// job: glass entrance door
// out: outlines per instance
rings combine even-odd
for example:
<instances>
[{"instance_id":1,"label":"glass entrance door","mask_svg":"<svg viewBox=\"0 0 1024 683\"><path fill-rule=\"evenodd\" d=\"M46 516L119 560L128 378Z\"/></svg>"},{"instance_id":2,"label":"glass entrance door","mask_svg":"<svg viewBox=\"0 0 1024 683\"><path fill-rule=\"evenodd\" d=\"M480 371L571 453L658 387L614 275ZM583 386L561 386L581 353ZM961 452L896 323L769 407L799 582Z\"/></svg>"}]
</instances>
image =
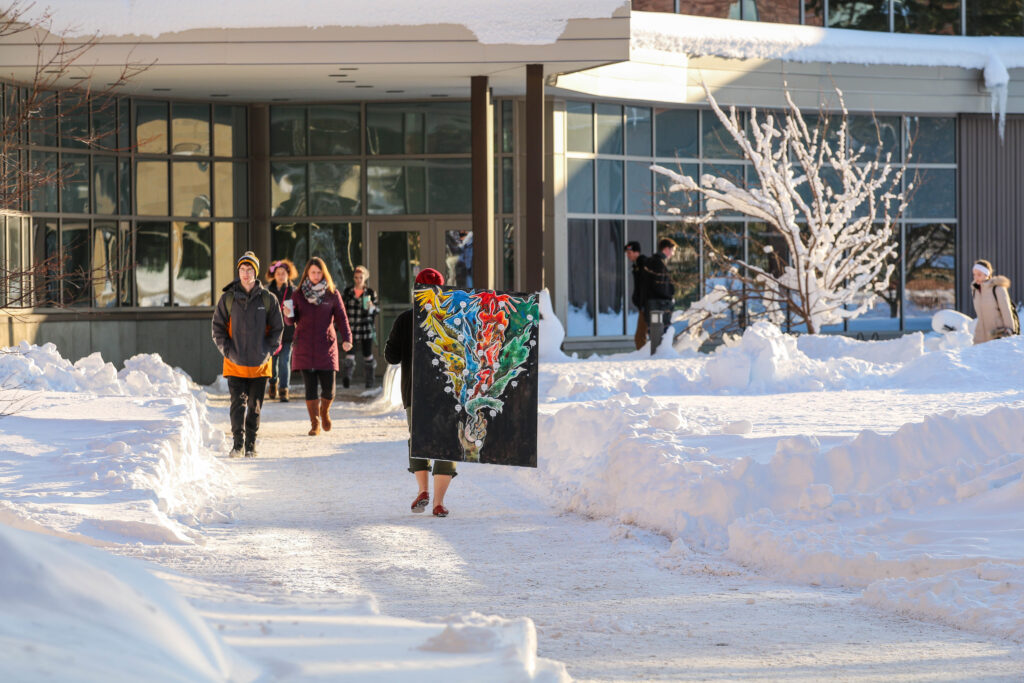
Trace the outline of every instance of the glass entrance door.
<instances>
[{"instance_id":1,"label":"glass entrance door","mask_svg":"<svg viewBox=\"0 0 1024 683\"><path fill-rule=\"evenodd\" d=\"M398 222L394 223L374 223L369 226L368 245L370 267L376 282L380 308L378 319L378 341L381 351L395 319L412 305L411 293L416 274L424 267L431 252L429 224L425 222Z\"/></svg>"}]
</instances>

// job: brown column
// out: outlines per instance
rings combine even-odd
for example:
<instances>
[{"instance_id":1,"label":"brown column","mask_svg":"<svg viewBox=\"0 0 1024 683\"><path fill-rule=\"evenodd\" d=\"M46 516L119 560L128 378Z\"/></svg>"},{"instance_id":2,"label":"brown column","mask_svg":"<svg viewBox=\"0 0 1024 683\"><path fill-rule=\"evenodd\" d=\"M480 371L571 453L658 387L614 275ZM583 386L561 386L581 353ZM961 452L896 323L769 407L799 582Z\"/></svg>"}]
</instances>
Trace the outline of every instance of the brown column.
<instances>
[{"instance_id":1,"label":"brown column","mask_svg":"<svg viewBox=\"0 0 1024 683\"><path fill-rule=\"evenodd\" d=\"M475 76L471 78L472 178L473 279L475 289L492 289L495 283L494 270L494 170L493 123L494 115L487 76Z\"/></svg>"},{"instance_id":2,"label":"brown column","mask_svg":"<svg viewBox=\"0 0 1024 683\"><path fill-rule=\"evenodd\" d=\"M543 64L527 64L526 77L525 147L525 190L526 218L523 261L525 278L524 289L529 292L540 291L544 286L543 255L544 183L544 87Z\"/></svg>"},{"instance_id":3,"label":"brown column","mask_svg":"<svg viewBox=\"0 0 1024 683\"><path fill-rule=\"evenodd\" d=\"M271 253L270 210L269 192L270 186L269 131L269 108L265 105L251 105L249 109L249 130L248 139L250 159L249 170L249 222L247 248L254 251L262 264L268 264L275 255ZM246 245L238 243L237 248L240 253Z\"/></svg>"}]
</instances>

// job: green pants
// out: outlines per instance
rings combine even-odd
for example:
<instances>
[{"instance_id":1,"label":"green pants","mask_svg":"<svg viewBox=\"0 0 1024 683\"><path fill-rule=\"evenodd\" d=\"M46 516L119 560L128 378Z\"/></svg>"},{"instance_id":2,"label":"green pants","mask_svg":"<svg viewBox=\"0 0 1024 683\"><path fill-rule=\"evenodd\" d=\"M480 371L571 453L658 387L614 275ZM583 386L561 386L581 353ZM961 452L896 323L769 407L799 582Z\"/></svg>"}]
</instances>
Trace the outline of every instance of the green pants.
<instances>
[{"instance_id":1,"label":"green pants","mask_svg":"<svg viewBox=\"0 0 1024 683\"><path fill-rule=\"evenodd\" d=\"M455 462L440 460L435 460L432 469L429 459L416 458L412 457L411 444L412 416L411 405L406 411L407 423L409 427L410 434L409 445L409 471L414 473L420 471L431 471L433 468L433 475L446 475L454 477L457 475Z\"/></svg>"}]
</instances>

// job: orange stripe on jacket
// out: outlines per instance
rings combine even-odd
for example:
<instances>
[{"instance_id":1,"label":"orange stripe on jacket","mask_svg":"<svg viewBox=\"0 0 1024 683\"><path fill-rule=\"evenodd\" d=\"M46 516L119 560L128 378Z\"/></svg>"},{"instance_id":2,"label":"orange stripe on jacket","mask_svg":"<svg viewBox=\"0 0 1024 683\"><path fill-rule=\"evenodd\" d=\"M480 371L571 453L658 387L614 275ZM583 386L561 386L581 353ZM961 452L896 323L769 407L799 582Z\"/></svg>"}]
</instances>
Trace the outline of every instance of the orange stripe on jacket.
<instances>
[{"instance_id":1,"label":"orange stripe on jacket","mask_svg":"<svg viewBox=\"0 0 1024 683\"><path fill-rule=\"evenodd\" d=\"M272 377L272 359L269 359L259 366L244 366L236 364L224 356L222 370L222 375L226 377L230 376L246 378ZM229 317L227 325L228 336L231 337L231 321Z\"/></svg>"}]
</instances>

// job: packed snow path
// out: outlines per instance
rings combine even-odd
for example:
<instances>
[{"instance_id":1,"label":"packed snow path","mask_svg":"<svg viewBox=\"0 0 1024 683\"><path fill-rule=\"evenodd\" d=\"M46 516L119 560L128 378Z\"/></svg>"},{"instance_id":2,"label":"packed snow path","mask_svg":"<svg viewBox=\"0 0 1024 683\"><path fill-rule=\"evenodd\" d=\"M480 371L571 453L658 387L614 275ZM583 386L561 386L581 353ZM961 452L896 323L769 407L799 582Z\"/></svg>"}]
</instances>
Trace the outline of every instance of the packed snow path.
<instances>
[{"instance_id":1,"label":"packed snow path","mask_svg":"<svg viewBox=\"0 0 1024 683\"><path fill-rule=\"evenodd\" d=\"M205 528L206 546L137 548L137 553L204 583L203 600L230 599L240 593L275 604L343 600L352 595L372 595L383 615L425 621L473 611L510 617L528 616L537 623L539 655L564 662L575 680L1018 680L1024 673L1024 657L1017 645L880 612L854 602L858 592L782 584L710 557L673 556L668 539L636 528L555 511L521 483L522 474L496 467L462 465L446 499L452 515L444 519L408 513L416 485L406 469L406 422L399 416L373 417L351 405L335 405L333 431L311 439L302 400L288 404L266 403L257 460L229 461L239 477L237 522ZM213 398L213 414L226 426L225 397Z\"/></svg>"}]
</instances>

